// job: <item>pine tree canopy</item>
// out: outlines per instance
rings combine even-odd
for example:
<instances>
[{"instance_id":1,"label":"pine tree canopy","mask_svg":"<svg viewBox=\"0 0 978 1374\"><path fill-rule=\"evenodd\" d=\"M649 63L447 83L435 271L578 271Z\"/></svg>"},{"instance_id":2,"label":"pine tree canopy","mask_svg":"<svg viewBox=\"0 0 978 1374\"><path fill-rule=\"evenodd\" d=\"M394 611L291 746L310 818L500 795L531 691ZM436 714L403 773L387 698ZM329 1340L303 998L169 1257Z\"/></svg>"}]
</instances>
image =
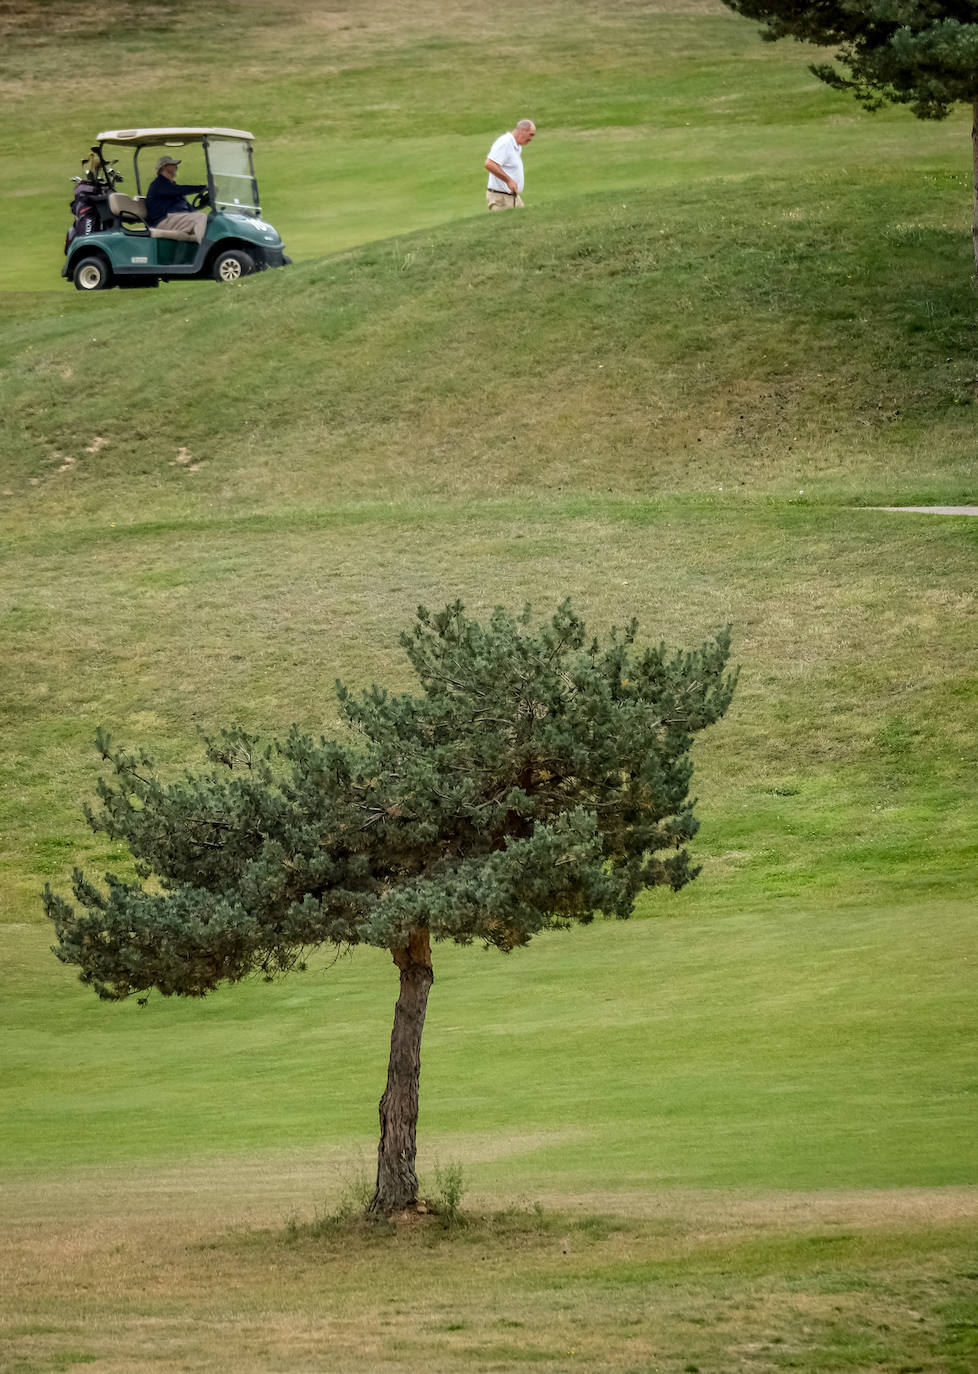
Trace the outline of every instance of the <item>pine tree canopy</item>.
<instances>
[{"instance_id":1,"label":"pine tree canopy","mask_svg":"<svg viewBox=\"0 0 978 1374\"><path fill-rule=\"evenodd\" d=\"M627 918L641 889L664 883L677 890L696 875L685 847L698 828L689 796L692 736L724 715L736 678L728 672L729 630L691 652L635 647L636 625L591 641L580 618L566 602L547 623L532 628L528 610L516 619L498 609L484 625L466 616L460 603L432 616L421 607L411 633L400 638L421 687L417 695L395 695L376 687L357 695L337 685L347 730L341 739L314 739L294 727L285 740L265 746L238 728L207 744L208 768L175 781L162 781L146 753L121 750L101 731L96 744L109 767L87 818L94 830L126 843L136 861L137 882L108 874L102 887L75 870L73 903L46 889L43 902L56 927L58 958L81 969L81 978L107 1000L145 991L196 997L257 970L271 976L299 964L309 947L365 943L394 950L408 946L413 932L510 951L543 929L604 913Z\"/></svg>"},{"instance_id":2,"label":"pine tree canopy","mask_svg":"<svg viewBox=\"0 0 978 1374\"><path fill-rule=\"evenodd\" d=\"M730 9L765 25L761 35L771 41L786 37L837 48L836 58L848 75L829 64L813 65L812 72L833 87L850 91L870 110L888 102L908 104L919 118L945 118L957 102L974 103L978 96L978 3L936 3L932 0L813 0L812 4L793 0L724 0Z\"/></svg>"}]
</instances>

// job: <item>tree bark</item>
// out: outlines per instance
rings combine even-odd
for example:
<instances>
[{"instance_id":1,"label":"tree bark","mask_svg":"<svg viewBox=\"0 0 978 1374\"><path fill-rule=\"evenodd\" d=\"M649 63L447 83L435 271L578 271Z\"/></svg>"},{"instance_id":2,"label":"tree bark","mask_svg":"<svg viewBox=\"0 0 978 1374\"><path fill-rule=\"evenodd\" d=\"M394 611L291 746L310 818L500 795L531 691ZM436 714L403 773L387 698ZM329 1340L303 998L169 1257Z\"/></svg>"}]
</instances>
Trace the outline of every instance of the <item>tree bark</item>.
<instances>
[{"instance_id":1,"label":"tree bark","mask_svg":"<svg viewBox=\"0 0 978 1374\"><path fill-rule=\"evenodd\" d=\"M973 245L976 268L976 279L978 279L978 98L973 102L973 121L972 134L973 156L973 185L974 189L973 210Z\"/></svg>"},{"instance_id":2,"label":"tree bark","mask_svg":"<svg viewBox=\"0 0 978 1374\"><path fill-rule=\"evenodd\" d=\"M368 1213L387 1215L415 1206L418 1201L418 1181L415 1168L420 1072L420 1048L429 991L433 981L429 933L427 929L412 930L407 947L392 949L393 959L400 972L400 993L395 1007L387 1085L379 1104L380 1134L376 1188Z\"/></svg>"}]
</instances>

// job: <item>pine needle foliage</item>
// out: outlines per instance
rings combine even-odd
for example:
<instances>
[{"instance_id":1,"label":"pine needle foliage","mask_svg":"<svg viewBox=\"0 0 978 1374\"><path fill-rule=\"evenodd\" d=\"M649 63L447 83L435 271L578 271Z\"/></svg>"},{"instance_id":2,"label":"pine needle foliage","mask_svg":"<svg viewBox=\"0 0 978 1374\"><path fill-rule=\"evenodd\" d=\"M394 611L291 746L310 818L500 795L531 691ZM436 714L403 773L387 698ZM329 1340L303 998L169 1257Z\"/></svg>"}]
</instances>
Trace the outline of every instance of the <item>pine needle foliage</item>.
<instances>
[{"instance_id":1,"label":"pine needle foliage","mask_svg":"<svg viewBox=\"0 0 978 1374\"><path fill-rule=\"evenodd\" d=\"M351 741L313 739L294 728L284 741L259 750L257 739L237 729L224 731L207 753L219 769L164 784L146 754L119 749L101 732L96 745L113 772L98 782L99 808L86 810L91 827L130 847L142 879L155 878L154 889L107 874L104 892L76 870L73 906L46 888L43 902L58 931L57 954L105 999L156 988L165 995L199 996L257 970L273 974L291 969L310 945L402 945L421 924L436 938L512 950L543 929L604 913L627 918L639 890L664 883L677 890L695 876L685 845L699 828L688 799L692 734L720 718L732 697L733 676L723 674L729 648L728 630L697 651L670 653L663 645L635 653L636 623L599 646L568 602L536 633L526 633L528 611L518 620L498 610L485 627L467 617L458 603L433 616L421 608L412 633L400 639L423 687L421 696L393 695L376 686L356 697L338 683L343 714L353 729Z\"/></svg>"},{"instance_id":2,"label":"pine needle foliage","mask_svg":"<svg viewBox=\"0 0 978 1374\"><path fill-rule=\"evenodd\" d=\"M566 601L546 623L532 629L529 608L517 619L498 608L485 625L466 616L459 602L434 615L420 607L412 631L400 639L422 688L418 695L337 688L349 738L317 741L294 727L285 740L265 746L238 728L207 744L211 770L164 783L147 754L119 749L101 732L97 745L111 772L98 783L98 806L86 812L92 828L126 844L136 860L137 882L107 874L103 889L75 870L73 903L45 888L43 901L57 932L56 954L105 1000L149 992L196 997L257 971L270 978L300 965L310 947L368 944L389 949L401 974L388 1088L381 1106L381 1167L387 1154L395 1172L376 1209L390 1212L415 1201L414 1148L421 1027L432 976L429 941L479 942L507 953L540 931L605 914L627 918L641 889L662 884L677 890L696 876L686 846L698 828L689 796L692 736L724 715L736 678L727 671L729 629L694 651L636 647L637 624L590 639L582 619Z\"/></svg>"}]
</instances>

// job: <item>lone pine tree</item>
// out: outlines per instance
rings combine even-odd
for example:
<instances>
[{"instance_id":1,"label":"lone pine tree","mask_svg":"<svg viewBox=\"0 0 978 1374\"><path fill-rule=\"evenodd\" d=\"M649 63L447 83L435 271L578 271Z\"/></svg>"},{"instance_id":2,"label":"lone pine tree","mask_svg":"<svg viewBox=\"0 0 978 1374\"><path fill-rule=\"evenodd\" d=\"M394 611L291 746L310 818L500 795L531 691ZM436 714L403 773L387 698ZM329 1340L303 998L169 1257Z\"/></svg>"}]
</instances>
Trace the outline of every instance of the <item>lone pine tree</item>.
<instances>
[{"instance_id":1,"label":"lone pine tree","mask_svg":"<svg viewBox=\"0 0 978 1374\"><path fill-rule=\"evenodd\" d=\"M665 883L676 890L695 877L685 846L698 829L689 795L692 735L720 718L731 700L735 676L726 672L730 633L723 632L694 652L635 648L636 625L590 642L583 622L567 602L538 629L497 609L485 625L467 617L459 603L432 617L421 607L412 632L400 638L420 682L420 695L393 695L376 687L357 696L337 684L350 738L316 741L294 727L285 741L264 747L240 730L228 730L208 746L211 768L176 782L160 781L148 756L116 749L105 734L96 742L112 772L98 782L98 809L86 811L93 829L125 842L136 860L137 883L108 873L104 889L74 871L74 905L46 888L43 903L57 930L56 954L104 999L121 999L155 989L164 995L198 996L257 971L271 977L300 966L310 947L368 944L388 949L400 974L386 1089L381 1100L377 1181L370 1211L387 1214L417 1203L416 1144L421 1037L432 979L431 940L476 941L508 953L542 930L590 920L599 912L627 918L641 889Z\"/></svg>"},{"instance_id":2,"label":"lone pine tree","mask_svg":"<svg viewBox=\"0 0 978 1374\"><path fill-rule=\"evenodd\" d=\"M919 119L945 119L957 103L967 103L972 111L973 211L973 238L976 266L978 271L978 3L939 3L934 0L817 0L816 4L795 0L723 0L731 10L763 23L762 37L770 42L785 37L836 48L836 60L848 74L828 63L811 66L810 71L833 88L850 91L865 108L876 109L888 102L907 104Z\"/></svg>"}]
</instances>

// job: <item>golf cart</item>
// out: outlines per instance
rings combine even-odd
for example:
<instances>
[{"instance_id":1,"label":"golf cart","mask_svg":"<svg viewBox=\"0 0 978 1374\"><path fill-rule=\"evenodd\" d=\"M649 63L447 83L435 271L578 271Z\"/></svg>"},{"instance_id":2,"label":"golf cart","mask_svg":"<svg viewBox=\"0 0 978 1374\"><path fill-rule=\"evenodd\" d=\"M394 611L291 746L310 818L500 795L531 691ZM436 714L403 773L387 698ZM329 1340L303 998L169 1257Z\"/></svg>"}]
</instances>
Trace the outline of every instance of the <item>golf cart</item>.
<instances>
[{"instance_id":1,"label":"golf cart","mask_svg":"<svg viewBox=\"0 0 978 1374\"><path fill-rule=\"evenodd\" d=\"M66 243L66 258L61 274L84 292L119 287L156 287L161 280L205 277L230 284L253 272L290 263L276 229L262 219L252 159L253 134L241 130L201 127L125 129L99 133L76 186L72 206L76 220ZM207 190L194 197L193 209L210 206L203 243L198 244L191 233L148 227L144 189L155 176L158 156L170 151L181 164L179 181L191 184L206 184ZM134 195L121 193L118 162L131 151Z\"/></svg>"}]
</instances>

